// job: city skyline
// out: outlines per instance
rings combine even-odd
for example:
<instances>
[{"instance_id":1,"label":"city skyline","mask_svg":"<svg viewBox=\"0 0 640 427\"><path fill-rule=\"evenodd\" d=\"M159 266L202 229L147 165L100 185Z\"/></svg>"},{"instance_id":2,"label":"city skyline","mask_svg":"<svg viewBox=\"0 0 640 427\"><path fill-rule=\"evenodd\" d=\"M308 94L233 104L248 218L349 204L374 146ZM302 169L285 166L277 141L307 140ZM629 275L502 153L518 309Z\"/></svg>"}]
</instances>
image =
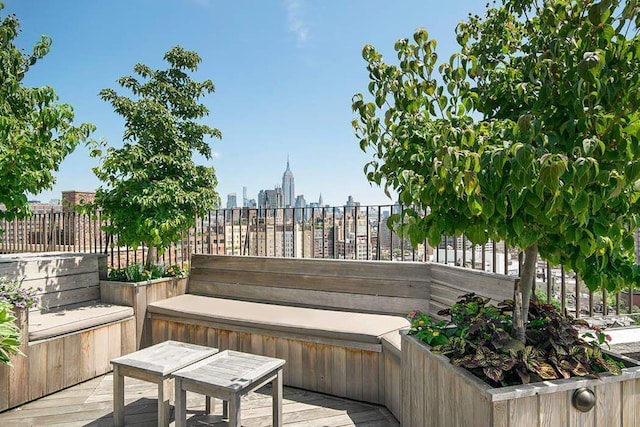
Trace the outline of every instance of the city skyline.
<instances>
[{"instance_id":1,"label":"city skyline","mask_svg":"<svg viewBox=\"0 0 640 427\"><path fill-rule=\"evenodd\" d=\"M250 195L275 184L282 174L282 160L288 153L298 172L295 186L314 201L322 191L325 204L341 206L350 194L363 204L391 203L382 190L368 183L362 169L371 156L362 152L351 126L351 99L354 94L367 91L368 75L361 53L364 44L372 44L391 59L395 40L411 36L416 28L423 27L437 40L441 61L446 61L455 48L455 26L470 12L481 12L485 5L452 0L444 7L440 2L411 0L399 5L379 0L367 0L314 2L303 0L252 2L219 2L207 0L179 0L158 4L149 0L98 2L80 2L65 0L54 2L32 2L5 0L4 15L15 13L23 28L16 43L28 53L43 33L53 39L51 52L28 71L24 83L29 86L52 85L62 103L73 105L77 122L90 122L96 125L95 139L104 139L114 148L122 144L123 122L97 94L101 89L117 87L116 79L133 73L135 63L144 63L155 69L164 68L162 55L174 45L198 52L203 61L194 77L199 80L212 79L217 91L202 100L212 113L204 122L221 130L223 139L211 143L219 183L217 189L224 204L227 193L241 194L244 185ZM58 198L64 190L94 191L100 184L90 169L97 164L84 147L78 147L56 174L58 182L53 189L30 197L45 200Z\"/></svg>"}]
</instances>

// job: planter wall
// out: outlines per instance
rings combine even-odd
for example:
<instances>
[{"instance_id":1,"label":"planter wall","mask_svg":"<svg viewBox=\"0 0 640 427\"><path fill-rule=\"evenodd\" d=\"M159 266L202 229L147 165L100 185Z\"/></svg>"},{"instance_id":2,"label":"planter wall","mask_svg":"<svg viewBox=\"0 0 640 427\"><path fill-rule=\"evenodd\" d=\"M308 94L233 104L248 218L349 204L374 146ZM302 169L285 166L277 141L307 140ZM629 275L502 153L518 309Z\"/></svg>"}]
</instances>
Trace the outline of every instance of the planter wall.
<instances>
[{"instance_id":1,"label":"planter wall","mask_svg":"<svg viewBox=\"0 0 640 427\"><path fill-rule=\"evenodd\" d=\"M16 355L10 357L12 366L0 364L0 411L14 406L27 400L28 394L27 381L28 383L28 361L26 356ZM24 355L28 355L28 311L25 309L18 309L14 308L15 322L20 330L20 350Z\"/></svg>"},{"instance_id":2,"label":"planter wall","mask_svg":"<svg viewBox=\"0 0 640 427\"><path fill-rule=\"evenodd\" d=\"M451 365L447 357L430 353L429 347L412 336L402 333L402 426L422 427L429 425L444 427L451 426L502 426L506 427L549 426L589 427L613 426L631 427L640 425L640 366L623 369L623 375L602 374L601 379L567 379L500 388L491 387L464 369ZM580 412L571 404L574 391L583 387L593 390L597 404L589 412Z\"/></svg>"},{"instance_id":3,"label":"planter wall","mask_svg":"<svg viewBox=\"0 0 640 427\"><path fill-rule=\"evenodd\" d=\"M153 302L184 294L187 286L187 277L179 278L169 277L142 282L123 282L100 280L100 293L102 302L133 307L136 320L136 350L149 346L151 343L151 335L150 324L146 314L147 305Z\"/></svg>"}]
</instances>

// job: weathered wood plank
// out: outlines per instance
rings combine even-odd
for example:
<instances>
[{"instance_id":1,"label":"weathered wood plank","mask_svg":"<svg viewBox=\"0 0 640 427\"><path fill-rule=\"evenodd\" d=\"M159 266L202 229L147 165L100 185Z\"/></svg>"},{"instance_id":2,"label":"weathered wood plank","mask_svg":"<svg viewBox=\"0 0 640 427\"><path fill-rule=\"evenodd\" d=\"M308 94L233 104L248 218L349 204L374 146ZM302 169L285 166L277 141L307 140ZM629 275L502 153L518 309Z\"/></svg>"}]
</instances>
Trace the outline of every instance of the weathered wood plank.
<instances>
[{"instance_id":1,"label":"weathered wood plank","mask_svg":"<svg viewBox=\"0 0 640 427\"><path fill-rule=\"evenodd\" d=\"M46 343L39 345L29 346L27 373L28 375L28 381L20 385L29 391L28 400L34 400L46 394L47 388L46 380L48 367L47 366L47 353L48 347Z\"/></svg>"},{"instance_id":2,"label":"weathered wood plank","mask_svg":"<svg viewBox=\"0 0 640 427\"><path fill-rule=\"evenodd\" d=\"M594 388L594 392L596 397L596 405L593 410L595 413L595 419L594 424L599 427L618 427L620 426L622 406L622 387L621 383L614 383L610 384L603 384Z\"/></svg>"},{"instance_id":3,"label":"weathered wood plank","mask_svg":"<svg viewBox=\"0 0 640 427\"><path fill-rule=\"evenodd\" d=\"M521 427L538 427L539 423L538 415L539 413L538 396L530 396L509 401L509 419L511 425Z\"/></svg>"},{"instance_id":4,"label":"weathered wood plank","mask_svg":"<svg viewBox=\"0 0 640 427\"><path fill-rule=\"evenodd\" d=\"M539 396L540 426L559 427L567 426L569 422L569 407L567 406L570 402L570 398L562 393L556 394L544 394ZM564 393L572 394L569 391Z\"/></svg>"},{"instance_id":5,"label":"weathered wood plank","mask_svg":"<svg viewBox=\"0 0 640 427\"><path fill-rule=\"evenodd\" d=\"M46 363L47 389L45 394L49 394L64 388L64 340L60 339L53 340L49 340L40 344L36 342L35 345L47 345L47 361Z\"/></svg>"},{"instance_id":6,"label":"weathered wood plank","mask_svg":"<svg viewBox=\"0 0 640 427\"><path fill-rule=\"evenodd\" d=\"M622 427L630 427L640 425L640 379L623 383L622 394Z\"/></svg>"},{"instance_id":7,"label":"weathered wood plank","mask_svg":"<svg viewBox=\"0 0 640 427\"><path fill-rule=\"evenodd\" d=\"M296 275L308 275L331 276L338 278L347 278L354 277L359 278L401 280L422 282L429 276L430 263L408 262L400 263L388 261L371 261L312 259L296 259L257 257L234 257L215 255L200 255L194 254L191 259L191 272L196 272L201 269L223 269L231 271L248 271L268 273L275 272Z\"/></svg>"},{"instance_id":8,"label":"weathered wood plank","mask_svg":"<svg viewBox=\"0 0 640 427\"><path fill-rule=\"evenodd\" d=\"M6 274L12 277L26 276L25 285L34 280L93 272L99 272L98 259L105 255L85 254L75 256L72 254L56 254L54 255L41 255L30 257L17 258L13 260L0 262L0 275Z\"/></svg>"},{"instance_id":9,"label":"weathered wood plank","mask_svg":"<svg viewBox=\"0 0 640 427\"><path fill-rule=\"evenodd\" d=\"M500 301L513 297L513 291L516 278L509 276L468 269L435 263L431 263L430 275L432 283L432 294L436 285L446 286L458 291L460 295L471 292Z\"/></svg>"},{"instance_id":10,"label":"weathered wood plank","mask_svg":"<svg viewBox=\"0 0 640 427\"><path fill-rule=\"evenodd\" d=\"M94 286L92 287L82 288L54 293L48 293L41 296L40 303L40 307L45 310L59 308L64 306L88 302L98 301L100 297L100 290L99 286Z\"/></svg>"},{"instance_id":11,"label":"weathered wood plank","mask_svg":"<svg viewBox=\"0 0 640 427\"><path fill-rule=\"evenodd\" d=\"M302 347L302 352L301 356L302 360L302 374L303 372L302 380L303 388L311 390L317 390L318 384L317 375L317 354L316 350L317 348L316 344L308 343L301 343ZM321 348L320 352L322 352Z\"/></svg>"},{"instance_id":12,"label":"weathered wood plank","mask_svg":"<svg viewBox=\"0 0 640 427\"><path fill-rule=\"evenodd\" d=\"M363 294L428 299L429 284L427 275L420 281L408 281L402 276L397 276L392 279L371 278L369 274L364 277L338 277L326 270L326 276L301 274L293 274L284 272L242 271L225 270L223 265L221 269L196 269L190 273L192 282L191 293L204 293L209 286L217 284L239 284L257 286L271 286L275 284L282 288L311 290L352 294Z\"/></svg>"},{"instance_id":13,"label":"weathered wood plank","mask_svg":"<svg viewBox=\"0 0 640 427\"><path fill-rule=\"evenodd\" d=\"M203 287L196 286L196 282L192 282L192 293L196 294L223 297L259 302L271 302L308 307L330 308L369 313L376 313L403 316L415 309L429 311L429 299L424 299L389 297L382 297L373 295L357 294L349 294L349 298L345 298L345 293L303 290L264 286L259 286L210 283Z\"/></svg>"}]
</instances>

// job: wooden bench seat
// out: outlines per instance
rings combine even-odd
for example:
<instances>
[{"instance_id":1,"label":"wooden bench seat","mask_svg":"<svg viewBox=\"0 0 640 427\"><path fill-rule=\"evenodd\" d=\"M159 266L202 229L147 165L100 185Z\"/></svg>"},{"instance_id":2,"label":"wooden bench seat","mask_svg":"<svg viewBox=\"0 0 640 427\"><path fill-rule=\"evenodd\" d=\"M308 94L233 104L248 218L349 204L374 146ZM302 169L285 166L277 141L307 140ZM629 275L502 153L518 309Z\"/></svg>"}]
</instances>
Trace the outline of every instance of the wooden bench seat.
<instances>
[{"instance_id":1,"label":"wooden bench seat","mask_svg":"<svg viewBox=\"0 0 640 427\"><path fill-rule=\"evenodd\" d=\"M66 253L57 253L31 254L0 256L0 275L6 274L10 277L24 277L23 287L38 289L39 304L31 309L25 317L26 323L20 326L23 332L21 350L27 357L17 356L12 359L13 367L0 366L0 411L28 402L111 371L110 359L135 351L136 326L133 308L100 303L100 274L106 275L106 255Z\"/></svg>"},{"instance_id":2,"label":"wooden bench seat","mask_svg":"<svg viewBox=\"0 0 640 427\"><path fill-rule=\"evenodd\" d=\"M181 319L186 323L208 326L239 332L254 332L258 334L298 339L302 341L316 342L377 351L381 351L380 337L394 330L399 337L398 330L409 326L409 322L401 317L367 313L359 313L322 309L279 305L187 294L153 303L148 306L148 313L155 319Z\"/></svg>"},{"instance_id":3,"label":"wooden bench seat","mask_svg":"<svg viewBox=\"0 0 640 427\"><path fill-rule=\"evenodd\" d=\"M29 342L52 338L124 320L131 318L134 314L132 307L128 307L109 304L105 304L90 302L65 306L44 312L36 311L30 313L28 325L29 333Z\"/></svg>"}]
</instances>

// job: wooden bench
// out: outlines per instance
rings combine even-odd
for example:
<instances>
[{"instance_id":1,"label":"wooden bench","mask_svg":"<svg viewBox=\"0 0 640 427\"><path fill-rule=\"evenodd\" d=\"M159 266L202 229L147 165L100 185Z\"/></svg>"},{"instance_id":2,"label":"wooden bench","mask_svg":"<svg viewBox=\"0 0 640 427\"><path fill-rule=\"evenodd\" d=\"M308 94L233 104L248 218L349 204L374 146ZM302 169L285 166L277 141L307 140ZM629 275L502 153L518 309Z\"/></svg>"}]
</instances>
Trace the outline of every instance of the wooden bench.
<instances>
[{"instance_id":1,"label":"wooden bench","mask_svg":"<svg viewBox=\"0 0 640 427\"><path fill-rule=\"evenodd\" d=\"M101 272L106 273L106 256L91 254L57 253L0 256L0 276L24 277L23 286L33 288L43 288L39 295L40 303L29 311L27 318L27 327L23 326L23 351L27 357L13 357L13 368L0 367L0 411L19 405L111 371L110 359L135 351L135 324L133 308L101 303L99 283Z\"/></svg>"},{"instance_id":2,"label":"wooden bench","mask_svg":"<svg viewBox=\"0 0 640 427\"><path fill-rule=\"evenodd\" d=\"M382 350L381 336L408 326L406 314L415 308L428 309L428 277L426 265L332 260L192 255L187 294L150 304L147 310L151 318L152 339L154 343L170 339L269 356L288 360L284 370L284 384L369 402L380 403L384 401Z\"/></svg>"},{"instance_id":3,"label":"wooden bench","mask_svg":"<svg viewBox=\"0 0 640 427\"><path fill-rule=\"evenodd\" d=\"M400 406L400 342L398 330L408 327L407 314L415 308L432 314L461 294L472 291L501 300L512 296L514 278L428 263L336 260L192 255L187 294L150 304L147 311L151 321L152 343L170 339L286 359L283 382L287 385L387 406L398 418Z\"/></svg>"}]
</instances>

